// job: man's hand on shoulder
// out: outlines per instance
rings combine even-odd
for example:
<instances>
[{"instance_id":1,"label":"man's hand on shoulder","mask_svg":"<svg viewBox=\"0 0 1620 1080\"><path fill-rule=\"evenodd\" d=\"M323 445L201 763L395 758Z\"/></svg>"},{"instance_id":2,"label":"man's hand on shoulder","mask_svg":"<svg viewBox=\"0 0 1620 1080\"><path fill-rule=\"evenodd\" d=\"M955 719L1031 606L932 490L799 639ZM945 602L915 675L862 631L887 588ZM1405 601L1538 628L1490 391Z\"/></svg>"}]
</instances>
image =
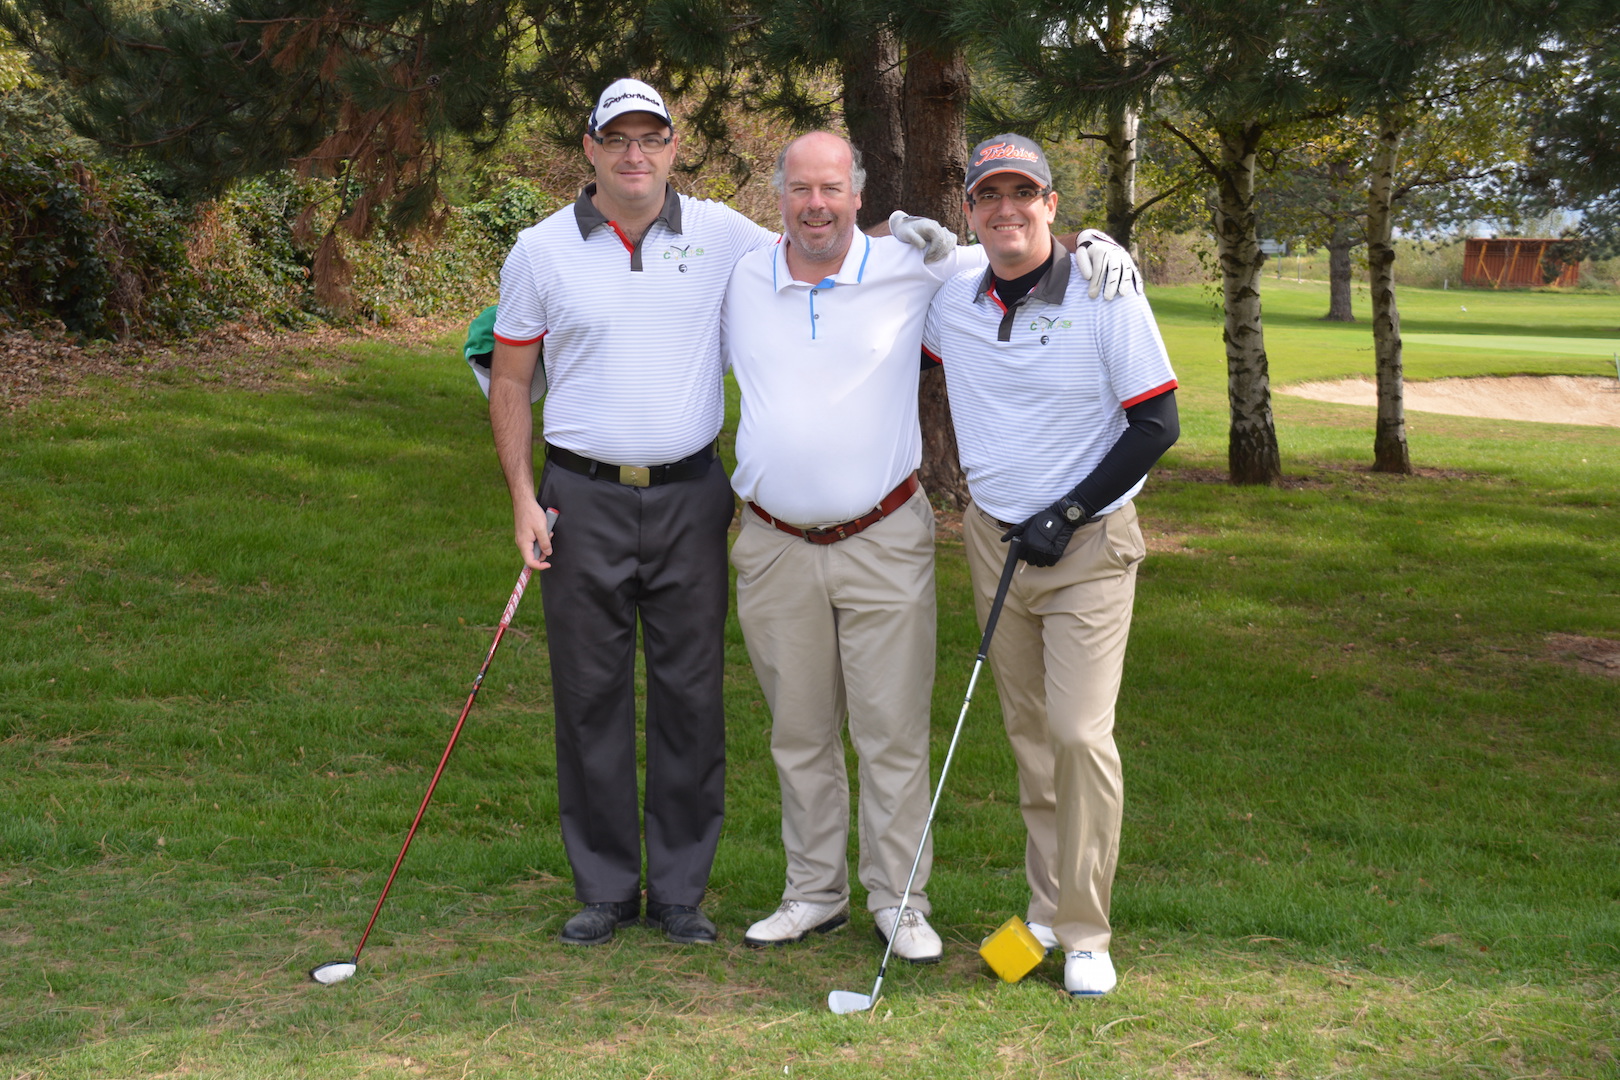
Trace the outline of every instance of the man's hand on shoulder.
<instances>
[{"instance_id":1,"label":"man's hand on shoulder","mask_svg":"<svg viewBox=\"0 0 1620 1080\"><path fill-rule=\"evenodd\" d=\"M1101 295L1105 301L1112 300L1124 289L1142 295L1141 276L1129 253L1108 234L1100 230L1086 229L1079 233L1075 250L1076 261L1082 277L1090 282L1089 296L1094 299Z\"/></svg>"},{"instance_id":2,"label":"man's hand on shoulder","mask_svg":"<svg viewBox=\"0 0 1620 1080\"><path fill-rule=\"evenodd\" d=\"M897 210L887 219L891 235L923 251L925 263L931 264L944 258L957 247L958 239L955 234L931 218L907 215L904 211Z\"/></svg>"}]
</instances>

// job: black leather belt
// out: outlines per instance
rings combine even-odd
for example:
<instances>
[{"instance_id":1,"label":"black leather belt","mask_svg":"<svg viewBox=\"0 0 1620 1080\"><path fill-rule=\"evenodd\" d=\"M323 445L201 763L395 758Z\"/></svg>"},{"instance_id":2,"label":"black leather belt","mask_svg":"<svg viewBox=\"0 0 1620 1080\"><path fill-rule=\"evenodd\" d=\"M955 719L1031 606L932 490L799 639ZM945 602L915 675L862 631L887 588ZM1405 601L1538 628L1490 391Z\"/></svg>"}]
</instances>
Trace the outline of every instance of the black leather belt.
<instances>
[{"instance_id":1,"label":"black leather belt","mask_svg":"<svg viewBox=\"0 0 1620 1080\"><path fill-rule=\"evenodd\" d=\"M677 461L651 466L625 466L597 461L549 443L545 444L547 460L567 469L596 479L607 480L628 486L645 487L698 478L707 474L717 455L717 447L712 443L701 450Z\"/></svg>"}]
</instances>

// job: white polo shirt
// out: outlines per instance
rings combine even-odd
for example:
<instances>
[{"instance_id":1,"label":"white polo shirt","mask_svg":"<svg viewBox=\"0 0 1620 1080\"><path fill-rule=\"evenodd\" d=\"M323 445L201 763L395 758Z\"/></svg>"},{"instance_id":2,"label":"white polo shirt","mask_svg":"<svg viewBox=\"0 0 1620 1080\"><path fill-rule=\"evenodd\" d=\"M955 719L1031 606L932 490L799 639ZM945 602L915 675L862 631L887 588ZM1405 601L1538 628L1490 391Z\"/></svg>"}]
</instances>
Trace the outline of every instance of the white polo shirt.
<instances>
[{"instance_id":1,"label":"white polo shirt","mask_svg":"<svg viewBox=\"0 0 1620 1080\"><path fill-rule=\"evenodd\" d=\"M924 264L922 251L891 237L876 238L857 233L838 273L814 283L796 281L788 268L785 243L744 255L733 272L722 313L723 351L741 389L741 415L736 444L737 465L732 478L736 493L785 521L805 527L842 523L867 513L916 469L922 456L917 401L923 327L930 299L945 279L987 264L981 247L961 248L933 265Z\"/></svg>"},{"instance_id":2,"label":"white polo shirt","mask_svg":"<svg viewBox=\"0 0 1620 1080\"><path fill-rule=\"evenodd\" d=\"M932 302L924 334L924 349L944 365L961 463L976 506L1006 522L1021 522L1066 495L1097 466L1128 425L1123 409L1177 387L1176 380L1147 299L1131 290L1122 290L1114 301L1092 300L1071 256L1060 250L1047 275L1010 314L993 291L990 271L961 273L941 288ZM1127 493L1099 511L1109 514L1140 491L1145 474Z\"/></svg>"},{"instance_id":3,"label":"white polo shirt","mask_svg":"<svg viewBox=\"0 0 1620 1080\"><path fill-rule=\"evenodd\" d=\"M722 368L719 347L719 311L732 268L743 253L775 242L776 235L722 204L668 192L662 212L637 245L631 245L616 223L607 220L589 199L596 185L590 184L575 203L522 232L503 266L495 339L523 346L544 339L548 394L544 408L544 438L552 444L611 464L643 466L677 461L714 441L723 422Z\"/></svg>"}]
</instances>

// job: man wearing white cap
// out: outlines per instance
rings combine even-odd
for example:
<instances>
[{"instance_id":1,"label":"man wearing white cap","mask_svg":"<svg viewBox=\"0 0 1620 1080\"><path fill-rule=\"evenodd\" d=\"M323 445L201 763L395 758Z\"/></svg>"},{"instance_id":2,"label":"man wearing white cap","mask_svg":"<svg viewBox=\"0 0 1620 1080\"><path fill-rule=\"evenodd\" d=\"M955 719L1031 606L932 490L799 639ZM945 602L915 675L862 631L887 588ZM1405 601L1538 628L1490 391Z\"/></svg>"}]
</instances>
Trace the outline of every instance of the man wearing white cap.
<instances>
[{"instance_id":1,"label":"man wearing white cap","mask_svg":"<svg viewBox=\"0 0 1620 1080\"><path fill-rule=\"evenodd\" d=\"M935 656L934 518L916 473L922 455L917 403L923 325L933 293L959 271L984 269L983 248L957 248L952 238L926 255L894 239L863 236L854 229L865 177L857 152L840 136L815 131L791 142L779 156L775 177L785 231L782 244L744 255L732 276L722 314L725 355L743 396L733 486L746 505L731 559L737 569L738 613L751 659L773 716L772 747L782 791L782 833L787 861L786 887L777 911L747 928L744 941L754 947L784 945L843 926L849 918L849 796L842 731L846 722L859 767L859 870L876 933L902 960L931 964L942 957L942 942L928 922L931 851L924 851L906 910L900 903L924 831L929 803L929 715ZM1124 252L1100 235L1082 251L1082 266L1097 286L1135 271ZM909 233L912 223L900 212L889 219L897 235Z\"/></svg>"},{"instance_id":2,"label":"man wearing white cap","mask_svg":"<svg viewBox=\"0 0 1620 1080\"><path fill-rule=\"evenodd\" d=\"M596 173L574 204L521 233L503 269L490 390L491 421L512 501L516 545L531 568L552 567L541 579L552 675L561 831L583 907L560 932L565 944L598 945L641 915L643 822L645 818L647 921L678 943L713 942L716 927L700 910L720 830L724 795L723 630L727 603L726 534L735 504L714 445L723 417L718 315L727 280L741 254L774 243L777 237L724 205L679 195L666 183L679 143L660 93L640 80L621 79L602 91L581 144ZM646 661L646 774L644 811L638 807L635 699L635 651L638 623ZM544 411L546 462L536 496L530 392L543 338L548 394ZM557 508L562 523L554 542L541 507Z\"/></svg>"},{"instance_id":3,"label":"man wearing white cap","mask_svg":"<svg viewBox=\"0 0 1620 1080\"><path fill-rule=\"evenodd\" d=\"M551 567L541 579L552 679L561 832L583 908L561 930L565 944L598 945L641 916L643 817L645 818L647 920L681 943L714 941L715 927L700 910L721 825L724 787L723 626L727 603L726 533L733 511L730 487L714 447L723 413L715 320L727 276L742 252L774 242L774 235L721 204L678 196L666 183L679 143L661 94L640 80L620 79L603 91L588 123L582 146L596 173L574 204L521 233L503 269L489 400L495 439L512 500L516 545L531 568ZM537 496L533 473L530 386L543 338L548 392L544 413L546 461ZM638 622L647 660L645 811L638 806L634 667ZM546 529L542 506L560 511L555 542Z\"/></svg>"},{"instance_id":4,"label":"man wearing white cap","mask_svg":"<svg viewBox=\"0 0 1620 1080\"><path fill-rule=\"evenodd\" d=\"M1065 950L1065 989L1077 996L1105 994L1115 986L1109 913L1122 816L1122 773L1112 732L1138 568L1146 550L1132 501L1151 466L1179 435L1173 371L1146 299L1126 290L1114 304L1096 304L1073 281L1074 259L1056 248L1050 230L1057 203L1046 158L1037 143L1013 134L980 142L969 158L964 209L989 258L988 271L962 273L940 288L931 304L923 347L944 365L960 457L973 501L963 515L964 537L979 619L985 619L1006 557L1005 541L1018 537L1023 561L1007 594L989 656L1018 768L1027 839L1028 921L1042 943Z\"/></svg>"}]
</instances>

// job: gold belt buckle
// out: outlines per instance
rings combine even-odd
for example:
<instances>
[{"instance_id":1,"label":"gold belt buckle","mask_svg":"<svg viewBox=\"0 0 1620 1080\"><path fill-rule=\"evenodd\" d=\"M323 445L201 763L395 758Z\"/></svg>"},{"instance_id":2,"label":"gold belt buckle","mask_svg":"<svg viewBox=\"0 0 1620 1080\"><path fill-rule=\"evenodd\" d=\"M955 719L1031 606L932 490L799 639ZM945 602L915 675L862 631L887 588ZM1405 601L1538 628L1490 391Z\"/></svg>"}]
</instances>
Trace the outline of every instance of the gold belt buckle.
<instances>
[{"instance_id":1,"label":"gold belt buckle","mask_svg":"<svg viewBox=\"0 0 1620 1080\"><path fill-rule=\"evenodd\" d=\"M624 466L620 465L619 470L619 481L622 485L641 487L650 487L650 467Z\"/></svg>"}]
</instances>

